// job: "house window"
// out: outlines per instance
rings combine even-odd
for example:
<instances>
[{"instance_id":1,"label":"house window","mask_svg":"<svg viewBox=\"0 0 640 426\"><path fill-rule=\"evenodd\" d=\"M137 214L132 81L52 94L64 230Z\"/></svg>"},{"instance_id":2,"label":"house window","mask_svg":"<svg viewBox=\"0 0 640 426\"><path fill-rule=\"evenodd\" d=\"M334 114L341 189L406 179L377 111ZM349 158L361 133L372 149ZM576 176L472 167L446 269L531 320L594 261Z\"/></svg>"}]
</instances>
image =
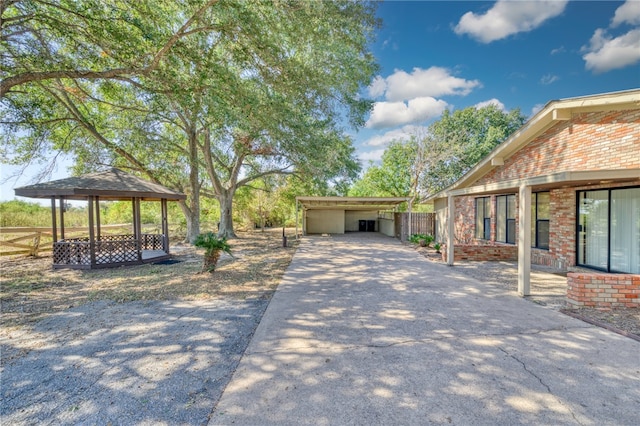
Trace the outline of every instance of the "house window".
<instances>
[{"instance_id":1,"label":"house window","mask_svg":"<svg viewBox=\"0 0 640 426\"><path fill-rule=\"evenodd\" d=\"M531 238L532 247L548 250L549 248L549 226L550 210L549 206L550 194L549 192L532 193L531 214L532 221Z\"/></svg>"},{"instance_id":2,"label":"house window","mask_svg":"<svg viewBox=\"0 0 640 426\"><path fill-rule=\"evenodd\" d=\"M577 232L578 264L611 272L634 273L640 273L640 187L607 190L585 191L579 191L578 215L579 219Z\"/></svg>"},{"instance_id":3,"label":"house window","mask_svg":"<svg viewBox=\"0 0 640 426\"><path fill-rule=\"evenodd\" d=\"M476 230L475 234L476 238L481 239L490 240L490 197L475 198L476 208Z\"/></svg>"},{"instance_id":4,"label":"house window","mask_svg":"<svg viewBox=\"0 0 640 426\"><path fill-rule=\"evenodd\" d=\"M516 239L515 235L516 213L516 206L515 195L496 196L496 241L506 243L515 244Z\"/></svg>"}]
</instances>

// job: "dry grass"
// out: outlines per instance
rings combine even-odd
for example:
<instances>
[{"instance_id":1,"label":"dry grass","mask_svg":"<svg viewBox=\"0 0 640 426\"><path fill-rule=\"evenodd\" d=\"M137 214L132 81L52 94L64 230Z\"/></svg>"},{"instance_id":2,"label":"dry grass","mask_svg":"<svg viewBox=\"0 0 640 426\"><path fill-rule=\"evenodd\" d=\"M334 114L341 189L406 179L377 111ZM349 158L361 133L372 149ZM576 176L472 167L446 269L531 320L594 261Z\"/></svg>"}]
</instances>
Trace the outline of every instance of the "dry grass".
<instances>
[{"instance_id":1,"label":"dry grass","mask_svg":"<svg viewBox=\"0 0 640 426\"><path fill-rule=\"evenodd\" d=\"M172 247L173 258L181 262L167 265L153 264L94 270L53 270L51 257L26 257L0 258L0 301L2 314L0 324L4 330L25 325L40 320L48 315L96 300L110 300L115 301L191 299L223 297L245 298L270 298L295 251L295 240L289 237L289 248L282 248L282 230L273 230L238 233L240 238L229 240L234 258L226 255L222 257L215 272L211 274L202 272L202 251L189 246Z\"/></svg>"}]
</instances>

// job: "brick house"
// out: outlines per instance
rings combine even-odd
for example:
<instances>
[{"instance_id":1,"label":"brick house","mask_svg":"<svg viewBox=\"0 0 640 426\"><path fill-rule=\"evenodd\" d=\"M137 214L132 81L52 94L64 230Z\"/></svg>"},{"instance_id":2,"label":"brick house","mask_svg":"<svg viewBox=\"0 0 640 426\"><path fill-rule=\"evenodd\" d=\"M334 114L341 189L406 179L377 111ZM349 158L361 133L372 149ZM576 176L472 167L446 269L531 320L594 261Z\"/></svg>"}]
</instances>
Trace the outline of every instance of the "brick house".
<instances>
[{"instance_id":1,"label":"brick house","mask_svg":"<svg viewBox=\"0 0 640 426\"><path fill-rule=\"evenodd\" d=\"M446 243L444 255L448 264L453 265L455 260L518 260L518 292L522 295L530 295L530 268L532 263L550 266L568 272L568 300L575 305L606 307L624 306L640 308L640 90L626 91L552 101L530 119L527 123L454 184L431 197L437 216L436 239Z\"/></svg>"}]
</instances>

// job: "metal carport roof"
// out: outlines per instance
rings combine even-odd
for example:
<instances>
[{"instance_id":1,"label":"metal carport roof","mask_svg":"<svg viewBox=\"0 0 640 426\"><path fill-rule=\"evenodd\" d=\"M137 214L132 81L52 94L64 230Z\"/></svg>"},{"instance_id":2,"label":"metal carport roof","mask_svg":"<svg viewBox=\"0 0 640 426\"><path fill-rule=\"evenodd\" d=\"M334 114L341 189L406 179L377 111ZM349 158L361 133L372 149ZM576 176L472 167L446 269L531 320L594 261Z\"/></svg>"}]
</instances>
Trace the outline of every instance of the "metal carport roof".
<instances>
[{"instance_id":1,"label":"metal carport roof","mask_svg":"<svg viewBox=\"0 0 640 426\"><path fill-rule=\"evenodd\" d=\"M356 210L379 210L392 208L404 202L410 202L410 197L344 197L334 196L330 197L308 196L298 196L296 199L297 204L301 205L305 210L318 209L333 209Z\"/></svg>"}]
</instances>

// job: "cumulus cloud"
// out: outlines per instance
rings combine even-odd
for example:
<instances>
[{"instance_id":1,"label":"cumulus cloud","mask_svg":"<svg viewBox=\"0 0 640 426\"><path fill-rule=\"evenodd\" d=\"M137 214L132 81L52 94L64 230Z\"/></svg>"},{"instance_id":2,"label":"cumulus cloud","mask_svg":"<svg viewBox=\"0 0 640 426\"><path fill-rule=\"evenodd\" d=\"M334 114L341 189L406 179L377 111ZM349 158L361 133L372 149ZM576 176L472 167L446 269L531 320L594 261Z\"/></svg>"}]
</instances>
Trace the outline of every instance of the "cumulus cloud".
<instances>
[{"instance_id":1,"label":"cumulus cloud","mask_svg":"<svg viewBox=\"0 0 640 426\"><path fill-rule=\"evenodd\" d=\"M398 125L421 122L440 115L448 105L445 101L436 99L432 97L418 97L405 102L401 101L397 102L379 102L375 103L369 119L366 124L366 127L373 128L382 128L398 126Z\"/></svg>"},{"instance_id":2,"label":"cumulus cloud","mask_svg":"<svg viewBox=\"0 0 640 426\"><path fill-rule=\"evenodd\" d=\"M506 110L505 106L502 102L495 98L486 101L480 102L473 106L477 109L478 109L489 106L490 105L495 105L499 109L506 112Z\"/></svg>"},{"instance_id":3,"label":"cumulus cloud","mask_svg":"<svg viewBox=\"0 0 640 426\"><path fill-rule=\"evenodd\" d=\"M545 74L540 80L540 84L545 85L549 85L559 80L559 78L557 75L549 74Z\"/></svg>"},{"instance_id":4,"label":"cumulus cloud","mask_svg":"<svg viewBox=\"0 0 640 426\"><path fill-rule=\"evenodd\" d=\"M395 102L422 97L437 97L447 95L459 95L464 96L470 93L474 88L481 87L481 83L477 80L468 80L454 76L448 69L434 66L427 69L414 68L410 74L403 70L396 70L386 79L378 75L369 87L369 95L376 97L384 94L387 101Z\"/></svg>"},{"instance_id":5,"label":"cumulus cloud","mask_svg":"<svg viewBox=\"0 0 640 426\"><path fill-rule=\"evenodd\" d=\"M364 162L372 161L377 162L381 160L385 150L384 148L380 149L377 149L373 151L366 152L360 153L358 155L359 159Z\"/></svg>"},{"instance_id":6,"label":"cumulus cloud","mask_svg":"<svg viewBox=\"0 0 640 426\"><path fill-rule=\"evenodd\" d=\"M428 128L424 126L406 125L401 128L391 130L379 135L374 136L364 142L363 145L376 147L389 145L388 144L392 141L408 140L411 136L426 133Z\"/></svg>"},{"instance_id":7,"label":"cumulus cloud","mask_svg":"<svg viewBox=\"0 0 640 426\"><path fill-rule=\"evenodd\" d=\"M601 73L628 66L640 61L640 28L636 28L618 37L613 37L609 35L605 29L597 29L591 39L589 46L583 47L582 51L586 52L583 57L587 69L597 73Z\"/></svg>"},{"instance_id":8,"label":"cumulus cloud","mask_svg":"<svg viewBox=\"0 0 640 426\"><path fill-rule=\"evenodd\" d=\"M368 89L369 95L374 98L382 96L385 92L387 88L387 84L384 78L380 76L376 76L373 80L371 84Z\"/></svg>"},{"instance_id":9,"label":"cumulus cloud","mask_svg":"<svg viewBox=\"0 0 640 426\"><path fill-rule=\"evenodd\" d=\"M569 0L510 1L504 0L499 0L485 14L476 14L472 12L468 12L462 16L459 22L454 29L457 34L462 35L467 34L483 43L489 43L522 32L528 32L538 27L548 20L562 14Z\"/></svg>"},{"instance_id":10,"label":"cumulus cloud","mask_svg":"<svg viewBox=\"0 0 640 426\"><path fill-rule=\"evenodd\" d=\"M628 66L640 61L640 28L636 27L623 34L616 36L610 35L607 29L600 28L596 29L590 41L588 46L583 46L581 50L584 53L583 58L587 69L597 73L601 73ZM640 25L640 2L628 0L623 4L617 8L613 18L612 17L610 28L615 28L623 24Z\"/></svg>"},{"instance_id":11,"label":"cumulus cloud","mask_svg":"<svg viewBox=\"0 0 640 426\"><path fill-rule=\"evenodd\" d=\"M636 0L627 0L624 4L617 8L617 9L611 23L611 27L616 27L622 24L640 25L640 2Z\"/></svg>"}]
</instances>

